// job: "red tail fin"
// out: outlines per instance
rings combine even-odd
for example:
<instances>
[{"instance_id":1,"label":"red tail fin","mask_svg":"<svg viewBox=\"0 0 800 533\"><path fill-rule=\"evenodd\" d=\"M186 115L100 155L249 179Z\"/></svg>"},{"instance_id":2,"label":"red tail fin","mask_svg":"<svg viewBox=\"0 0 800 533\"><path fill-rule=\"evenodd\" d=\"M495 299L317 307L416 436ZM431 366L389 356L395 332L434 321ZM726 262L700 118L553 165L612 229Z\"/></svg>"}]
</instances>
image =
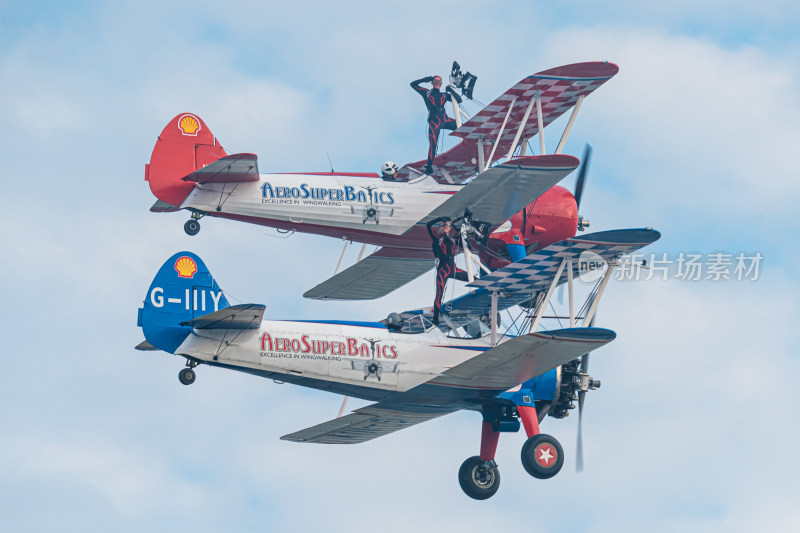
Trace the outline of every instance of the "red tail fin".
<instances>
[{"instance_id":1,"label":"red tail fin","mask_svg":"<svg viewBox=\"0 0 800 533\"><path fill-rule=\"evenodd\" d=\"M227 155L201 118L191 113L182 113L173 118L164 129L158 139L150 159L150 164L146 166L145 180L149 182L151 190L158 199L174 206L180 206L195 186L193 182L182 182L181 178Z\"/></svg>"}]
</instances>

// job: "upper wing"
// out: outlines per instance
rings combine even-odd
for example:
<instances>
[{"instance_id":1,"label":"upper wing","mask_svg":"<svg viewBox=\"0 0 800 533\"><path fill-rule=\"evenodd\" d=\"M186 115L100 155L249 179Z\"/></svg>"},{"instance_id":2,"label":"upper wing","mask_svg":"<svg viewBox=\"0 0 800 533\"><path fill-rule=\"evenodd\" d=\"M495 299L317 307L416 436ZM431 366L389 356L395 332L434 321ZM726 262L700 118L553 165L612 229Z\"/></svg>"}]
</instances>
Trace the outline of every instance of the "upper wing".
<instances>
[{"instance_id":1,"label":"upper wing","mask_svg":"<svg viewBox=\"0 0 800 533\"><path fill-rule=\"evenodd\" d=\"M585 252L591 252L608 261L636 250L654 242L660 238L660 232L647 228L604 231L573 238L555 243L530 255L519 261L506 266L469 284L478 289L446 303L443 307L447 314L446 319L455 326L462 326L489 314L491 303L491 292L498 292L498 311L524 302L534 297L538 292L546 289L552 281L562 260L566 258L573 258L572 271L576 278L580 272L580 265L577 259ZM421 314L427 316L432 312L426 309L410 311L400 314L406 319L414 318ZM568 274L565 267L557 284L566 282Z\"/></svg>"},{"instance_id":2,"label":"upper wing","mask_svg":"<svg viewBox=\"0 0 800 533\"><path fill-rule=\"evenodd\" d=\"M456 218L462 216L466 207L471 210L475 219L497 225L509 219L579 166L579 159L568 155L546 155L518 158L486 170L431 212L422 222L441 216Z\"/></svg>"},{"instance_id":3,"label":"upper wing","mask_svg":"<svg viewBox=\"0 0 800 533\"><path fill-rule=\"evenodd\" d=\"M478 153L479 145L476 139L465 139L452 148L434 158L434 168L441 174L445 181L451 181L458 184L463 183L474 176L478 171ZM424 169L427 163L427 158L419 161L407 164L398 170L398 179L412 179L424 173ZM486 161L492 148L491 143L486 143L481 145L484 151L484 161Z\"/></svg>"},{"instance_id":4,"label":"upper wing","mask_svg":"<svg viewBox=\"0 0 800 533\"><path fill-rule=\"evenodd\" d=\"M529 139L539 132L534 100L537 95L541 97L542 121L545 127L575 105L579 97L588 95L618 73L619 69L616 64L605 62L587 62L567 65L543 71L527 77L519 82L474 116L451 135L467 139L489 138L494 142L498 135L507 114L508 116L496 154L502 155L509 149L529 107L531 108L520 138Z\"/></svg>"},{"instance_id":5,"label":"upper wing","mask_svg":"<svg viewBox=\"0 0 800 533\"><path fill-rule=\"evenodd\" d=\"M240 304L232 306L186 321L180 323L181 326L190 326L196 329L225 329L229 330L256 329L260 326L264 311L266 306L259 304Z\"/></svg>"},{"instance_id":6,"label":"upper wing","mask_svg":"<svg viewBox=\"0 0 800 533\"><path fill-rule=\"evenodd\" d=\"M256 154L244 153L234 154L222 158L182 178L185 181L195 182L200 184L211 183L231 183L259 181L259 175L257 159Z\"/></svg>"},{"instance_id":7,"label":"upper wing","mask_svg":"<svg viewBox=\"0 0 800 533\"><path fill-rule=\"evenodd\" d=\"M426 216L421 222L426 222L440 216L461 217L467 207L471 210L475 219L497 225L507 220L577 167L579 162L576 157L565 155L548 155L515 159L509 162L492 168L482 173ZM379 298L406 284L434 267L432 252L389 247L384 248L330 278L305 293L303 297L318 299L358 300Z\"/></svg>"},{"instance_id":8,"label":"upper wing","mask_svg":"<svg viewBox=\"0 0 800 533\"><path fill-rule=\"evenodd\" d=\"M405 249L390 247L384 247L306 292L303 297L317 299L362 300L379 298L415 279L432 268L435 262L431 251Z\"/></svg>"},{"instance_id":9,"label":"upper wing","mask_svg":"<svg viewBox=\"0 0 800 533\"><path fill-rule=\"evenodd\" d=\"M617 336L613 331L600 328L571 328L530 334L513 338L448 370L429 383L435 384L478 389L506 390L546 372L610 342Z\"/></svg>"},{"instance_id":10,"label":"upper wing","mask_svg":"<svg viewBox=\"0 0 800 533\"><path fill-rule=\"evenodd\" d=\"M530 139L539 132L537 112L534 100L536 95L541 95L542 122L545 127L574 106L580 96L587 96L615 75L620 70L616 64L605 62L586 62L557 67L531 75L522 80L479 112L450 135L462 138L462 142L434 159L433 166L446 178L460 184L477 173L478 149L484 149L484 159L488 157L502 129L503 133L494 151L493 160L505 158L527 113L528 117L519 139ZM398 173L403 179L415 171L421 173L427 161L422 160L404 166Z\"/></svg>"},{"instance_id":11,"label":"upper wing","mask_svg":"<svg viewBox=\"0 0 800 533\"><path fill-rule=\"evenodd\" d=\"M459 409L457 408L431 413L420 413L403 411L377 403L356 410L346 416L334 419L294 433L282 436L281 440L300 442L310 442L332 444L352 444L364 442L426 421Z\"/></svg>"}]
</instances>

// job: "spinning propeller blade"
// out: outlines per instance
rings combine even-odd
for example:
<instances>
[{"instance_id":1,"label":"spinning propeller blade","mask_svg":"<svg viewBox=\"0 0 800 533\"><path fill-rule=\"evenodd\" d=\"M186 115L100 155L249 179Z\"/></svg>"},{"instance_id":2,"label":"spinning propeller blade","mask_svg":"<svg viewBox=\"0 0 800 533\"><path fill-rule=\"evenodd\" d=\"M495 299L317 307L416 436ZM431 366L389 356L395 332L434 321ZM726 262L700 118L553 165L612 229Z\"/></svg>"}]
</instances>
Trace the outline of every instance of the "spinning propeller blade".
<instances>
[{"instance_id":1,"label":"spinning propeller blade","mask_svg":"<svg viewBox=\"0 0 800 533\"><path fill-rule=\"evenodd\" d=\"M576 183L574 195L578 208L580 208L580 204L590 161L592 152L592 147L588 143L585 147L578 176Z\"/></svg>"},{"instance_id":2,"label":"spinning propeller blade","mask_svg":"<svg viewBox=\"0 0 800 533\"><path fill-rule=\"evenodd\" d=\"M576 461L576 472L583 472L583 455L582 432L582 415L586 393L588 391L582 390L578 391L578 429L577 438ZM580 366L580 372L583 374L588 374L589 357L589 353L582 355ZM596 315L596 312L590 322L589 327L593 327Z\"/></svg>"}]
</instances>

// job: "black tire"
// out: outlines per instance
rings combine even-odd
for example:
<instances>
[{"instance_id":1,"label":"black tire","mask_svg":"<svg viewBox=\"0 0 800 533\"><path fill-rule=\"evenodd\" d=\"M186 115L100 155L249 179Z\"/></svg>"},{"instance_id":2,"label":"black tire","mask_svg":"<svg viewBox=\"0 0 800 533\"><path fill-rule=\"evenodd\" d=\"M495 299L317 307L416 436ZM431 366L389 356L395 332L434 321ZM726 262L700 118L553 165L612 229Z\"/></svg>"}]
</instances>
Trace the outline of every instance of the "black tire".
<instances>
[{"instance_id":1,"label":"black tire","mask_svg":"<svg viewBox=\"0 0 800 533\"><path fill-rule=\"evenodd\" d=\"M193 369L189 368L183 368L179 373L179 381L184 385L190 385L194 382L196 378L196 374Z\"/></svg>"},{"instance_id":2,"label":"black tire","mask_svg":"<svg viewBox=\"0 0 800 533\"><path fill-rule=\"evenodd\" d=\"M199 222L195 219L189 219L184 225L184 230L188 235L193 236L197 234L200 230L200 226Z\"/></svg>"},{"instance_id":3,"label":"black tire","mask_svg":"<svg viewBox=\"0 0 800 533\"><path fill-rule=\"evenodd\" d=\"M499 488L500 480L499 470L494 462L488 463L477 456L473 456L464 461L459 470L458 477L460 485L465 494L471 498L478 500L484 500L489 498L495 494Z\"/></svg>"},{"instance_id":4,"label":"black tire","mask_svg":"<svg viewBox=\"0 0 800 533\"><path fill-rule=\"evenodd\" d=\"M522 448L521 455L522 463L526 471L532 476L539 479L548 479L556 475L562 468L564 459L563 454L563 450L560 444L554 437L544 434L539 434L531 437L526 441Z\"/></svg>"}]
</instances>

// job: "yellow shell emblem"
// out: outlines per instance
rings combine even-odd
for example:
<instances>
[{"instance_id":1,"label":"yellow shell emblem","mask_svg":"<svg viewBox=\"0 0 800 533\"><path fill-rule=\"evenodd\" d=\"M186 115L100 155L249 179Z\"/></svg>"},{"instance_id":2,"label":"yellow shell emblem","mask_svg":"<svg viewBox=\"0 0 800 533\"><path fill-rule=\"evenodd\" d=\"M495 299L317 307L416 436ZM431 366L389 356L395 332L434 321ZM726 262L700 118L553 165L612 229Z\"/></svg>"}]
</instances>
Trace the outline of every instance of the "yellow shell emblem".
<instances>
[{"instance_id":1,"label":"yellow shell emblem","mask_svg":"<svg viewBox=\"0 0 800 533\"><path fill-rule=\"evenodd\" d=\"M178 123L180 129L183 135L196 136L198 131L200 130L200 122L195 116L191 115L185 115L181 117Z\"/></svg>"},{"instance_id":2,"label":"yellow shell emblem","mask_svg":"<svg viewBox=\"0 0 800 533\"><path fill-rule=\"evenodd\" d=\"M175 264L175 269L179 277L184 278L192 278L197 271L197 266L195 261L189 257L183 256L178 259Z\"/></svg>"}]
</instances>

